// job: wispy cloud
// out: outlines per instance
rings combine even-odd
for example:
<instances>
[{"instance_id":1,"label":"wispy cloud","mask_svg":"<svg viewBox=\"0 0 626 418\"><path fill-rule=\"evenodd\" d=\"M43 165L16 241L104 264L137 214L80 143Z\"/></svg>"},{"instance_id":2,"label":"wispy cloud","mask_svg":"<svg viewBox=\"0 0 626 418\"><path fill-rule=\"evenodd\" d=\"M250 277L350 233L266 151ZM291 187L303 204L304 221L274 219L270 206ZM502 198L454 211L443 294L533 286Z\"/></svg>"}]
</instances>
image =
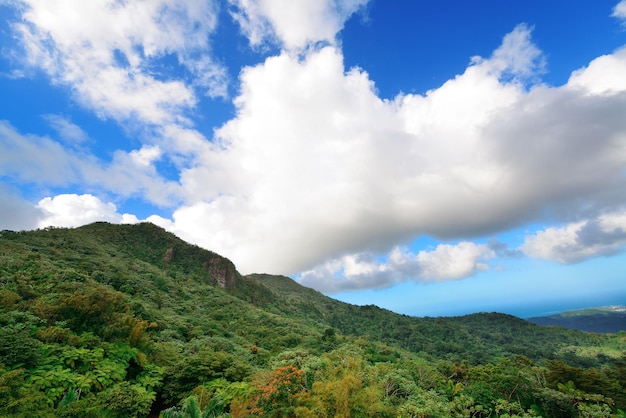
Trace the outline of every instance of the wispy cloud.
<instances>
[{"instance_id":1,"label":"wispy cloud","mask_svg":"<svg viewBox=\"0 0 626 418\"><path fill-rule=\"evenodd\" d=\"M80 179L81 158L67 150L59 143L49 138L32 135L23 135L6 121L0 121L0 175L12 177L25 182L46 182L49 186L66 185L73 179ZM84 163L89 163L86 158Z\"/></svg>"},{"instance_id":2,"label":"wispy cloud","mask_svg":"<svg viewBox=\"0 0 626 418\"><path fill-rule=\"evenodd\" d=\"M17 2L23 6L22 22L12 24L20 36L28 65L42 69L57 83L68 87L75 93L78 101L104 118L112 118L122 121L134 118L154 125L175 121L182 122L184 110L194 106L196 100L193 83L200 85L212 96L225 96L226 70L210 58L209 35L215 30L217 7L215 2L159 0L150 2L135 0L124 2L65 0L53 2L42 0L24 0ZM159 59L173 54L181 66L189 71L191 82L166 79L153 70Z\"/></svg>"},{"instance_id":3,"label":"wispy cloud","mask_svg":"<svg viewBox=\"0 0 626 418\"><path fill-rule=\"evenodd\" d=\"M625 21L626 23L626 0L621 0L614 8L612 14L612 16Z\"/></svg>"},{"instance_id":4,"label":"wispy cloud","mask_svg":"<svg viewBox=\"0 0 626 418\"><path fill-rule=\"evenodd\" d=\"M260 46L266 42L275 43L288 50L302 50L321 41L327 44L335 44L337 35L349 17L367 4L369 0L321 0L317 1L297 0L286 2L279 0L229 0L234 9L231 13L233 17L239 24L243 32L252 46Z\"/></svg>"},{"instance_id":5,"label":"wispy cloud","mask_svg":"<svg viewBox=\"0 0 626 418\"><path fill-rule=\"evenodd\" d=\"M472 61L476 64L482 64L487 68L491 68L500 78L504 78L510 81L518 82L522 83L539 81L539 76L543 74L546 70L546 60L544 55L540 49L530 41L530 35L533 29L524 24L520 24L510 33L504 37L501 46L497 48L486 62L480 57L474 57Z\"/></svg>"},{"instance_id":6,"label":"wispy cloud","mask_svg":"<svg viewBox=\"0 0 626 418\"><path fill-rule=\"evenodd\" d=\"M181 200L181 193L177 183L165 179L158 175L154 164L160 155L160 148L153 146L147 146L127 152L119 150L114 153L110 161L103 161L83 150L65 147L60 143L48 137L22 134L5 121L0 121L0 176L7 176L27 184L45 185L47 187L66 187L72 185L79 185L83 188L113 194L122 197L141 195L157 205L170 205Z\"/></svg>"},{"instance_id":7,"label":"wispy cloud","mask_svg":"<svg viewBox=\"0 0 626 418\"><path fill-rule=\"evenodd\" d=\"M43 116L44 118L58 134L60 138L70 145L77 145L87 141L88 137L87 133L84 131L77 125L73 123L68 119L59 115L48 114Z\"/></svg>"},{"instance_id":8,"label":"wispy cloud","mask_svg":"<svg viewBox=\"0 0 626 418\"><path fill-rule=\"evenodd\" d=\"M200 99L197 93L214 97L227 97L228 77L226 69L213 58L210 38L217 26L218 5L216 1L172 0L112 2L101 0L86 3L78 0L62 0L54 2L39 0L17 0L12 4L18 7L21 19L11 25L21 44L23 69L42 70L57 85L69 89L77 102L103 119L114 119L128 135L145 142L136 149L121 149L112 153L108 162L89 155L89 146L73 151L65 150L61 144L51 139L25 135L22 142L19 132L5 137L0 147L12 147L11 161L4 171L11 170L18 177L34 181L39 174L51 173L51 184L84 184L122 196L139 195L153 204L170 205L178 203L185 194L173 181L165 179L156 168L156 161L164 160L181 169L188 165L195 167L194 156L211 142L194 129L190 114ZM80 128L68 119L58 115L45 115L47 120L67 147L84 142L87 136ZM201 145L190 149L186 141L190 134L200 138ZM54 161L47 159L43 149L58 158ZM44 145L42 149L27 153L36 144ZM38 162L29 168L20 162Z\"/></svg>"}]
</instances>

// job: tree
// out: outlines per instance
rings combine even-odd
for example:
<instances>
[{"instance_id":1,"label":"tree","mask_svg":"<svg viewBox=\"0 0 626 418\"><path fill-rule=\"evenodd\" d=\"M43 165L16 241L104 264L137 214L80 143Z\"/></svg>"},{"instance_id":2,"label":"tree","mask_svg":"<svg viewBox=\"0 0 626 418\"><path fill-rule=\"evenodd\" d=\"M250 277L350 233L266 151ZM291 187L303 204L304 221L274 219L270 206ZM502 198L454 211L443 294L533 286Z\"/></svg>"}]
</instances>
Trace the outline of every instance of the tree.
<instances>
[{"instance_id":1,"label":"tree","mask_svg":"<svg viewBox=\"0 0 626 418\"><path fill-rule=\"evenodd\" d=\"M0 362L6 366L11 368L22 367L33 367L39 362L41 342L31 337L28 331L18 327L8 326L0 328Z\"/></svg>"},{"instance_id":2,"label":"tree","mask_svg":"<svg viewBox=\"0 0 626 418\"><path fill-rule=\"evenodd\" d=\"M7 371L0 362L0 416L7 417L27 417L31 416L46 417L52 416L52 412L49 406L48 401L42 393L36 390L29 389L25 384L24 377L24 369L19 369Z\"/></svg>"},{"instance_id":3,"label":"tree","mask_svg":"<svg viewBox=\"0 0 626 418\"><path fill-rule=\"evenodd\" d=\"M145 389L144 387L124 381L100 393L96 399L97 404L103 411L107 411L113 418L135 418L147 416L154 401L156 394Z\"/></svg>"},{"instance_id":4,"label":"tree","mask_svg":"<svg viewBox=\"0 0 626 418\"><path fill-rule=\"evenodd\" d=\"M302 392L306 390L304 379L306 372L289 365L275 370L269 381L259 389L253 412L261 415L273 417L293 417L298 395Z\"/></svg>"}]
</instances>

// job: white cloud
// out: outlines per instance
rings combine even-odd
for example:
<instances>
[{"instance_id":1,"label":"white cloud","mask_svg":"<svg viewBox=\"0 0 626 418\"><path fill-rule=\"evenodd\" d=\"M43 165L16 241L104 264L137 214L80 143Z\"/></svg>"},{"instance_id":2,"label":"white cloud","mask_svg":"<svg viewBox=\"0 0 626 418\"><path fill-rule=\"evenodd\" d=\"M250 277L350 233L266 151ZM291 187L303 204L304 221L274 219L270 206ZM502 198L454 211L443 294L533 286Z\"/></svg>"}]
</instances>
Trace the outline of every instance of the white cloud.
<instances>
[{"instance_id":1,"label":"white cloud","mask_svg":"<svg viewBox=\"0 0 626 418\"><path fill-rule=\"evenodd\" d=\"M269 41L277 41L283 47L289 50L300 50L319 41L334 44L338 33L350 16L364 6L370 0L321 0L317 1L299 0L292 0L287 2L279 0L229 0L236 9L231 14L239 24L253 46L257 46Z\"/></svg>"},{"instance_id":2,"label":"white cloud","mask_svg":"<svg viewBox=\"0 0 626 418\"><path fill-rule=\"evenodd\" d=\"M480 245L469 242L462 242L456 245L440 244L432 251L421 251L415 255L397 250L392 253L391 259L394 265L410 274L411 270L413 274L426 280L433 280L437 281L464 278L474 274L478 271L487 270L488 266L485 261L495 256L494 251L487 245Z\"/></svg>"},{"instance_id":3,"label":"white cloud","mask_svg":"<svg viewBox=\"0 0 626 418\"><path fill-rule=\"evenodd\" d=\"M538 47L531 42L530 35L533 29L524 24L521 24L503 38L501 46L496 49L489 60L485 64L486 67L491 68L499 76L503 74L518 82L532 81L545 71L546 63L544 55ZM483 63L483 59L476 57L472 60L478 64Z\"/></svg>"},{"instance_id":4,"label":"white cloud","mask_svg":"<svg viewBox=\"0 0 626 418\"><path fill-rule=\"evenodd\" d=\"M154 164L161 158L161 147L144 145L139 150L123 151L116 151L111 161L93 170L85 169L85 183L97 185L108 191L116 193L119 197L127 197L139 195L149 202L159 206L171 206L181 201L181 195L180 184L175 180L166 179L158 173Z\"/></svg>"},{"instance_id":5,"label":"white cloud","mask_svg":"<svg viewBox=\"0 0 626 418\"><path fill-rule=\"evenodd\" d=\"M67 0L50 1L44 0L23 0L17 3L23 7L22 22L12 25L22 40L28 63L45 71L55 82L70 86L79 101L105 118L111 117L124 122L132 118L142 122L159 125L174 121L185 123L182 113L197 102L192 87L181 80L161 79L154 69L161 57L174 54L181 66L189 71L193 84L200 85L212 96L225 94L226 70L210 59L209 35L215 30L217 9L214 1L176 0L132 0L123 2Z\"/></svg>"},{"instance_id":6,"label":"white cloud","mask_svg":"<svg viewBox=\"0 0 626 418\"><path fill-rule=\"evenodd\" d=\"M0 175L14 177L26 182L35 182L44 181L51 186L67 184L72 179L77 179L81 177L79 173L82 164L81 159L67 151L57 142L45 137L40 137L33 135L23 135L18 132L8 123L0 120ZM84 163L88 164L93 162L86 158Z\"/></svg>"},{"instance_id":7,"label":"white cloud","mask_svg":"<svg viewBox=\"0 0 626 418\"><path fill-rule=\"evenodd\" d=\"M389 252L395 246L422 235L451 240L466 240L548 217L569 222L622 205L626 195L623 168L626 163L626 94L618 88L611 94L592 95L576 86L551 87L523 84L542 71L542 56L530 40L530 29L520 25L490 59L478 59L461 74L425 95L401 95L391 101L381 100L366 72L357 68L345 70L340 52L332 46L313 51L300 60L285 53L242 71L240 96L236 99L237 116L218 131L214 143L197 151L194 166L181 172L181 186L187 191L186 202L166 225L182 237L231 258L243 273L258 271L289 274L326 269L323 277L334 277L337 258ZM473 262L469 255L444 269L435 262L451 252L442 247L436 258L421 257L420 272L432 268L431 280L464 276L485 267L484 261ZM373 265L370 273L356 277L388 277L380 282L397 280L397 270ZM626 59L619 51L601 63L605 72L617 71ZM194 133L177 131L176 135L194 144ZM578 72L578 77L587 77L592 65Z\"/></svg>"},{"instance_id":8,"label":"white cloud","mask_svg":"<svg viewBox=\"0 0 626 418\"><path fill-rule=\"evenodd\" d=\"M441 244L432 250L415 253L396 247L385 257L385 261L378 261L371 255L364 253L346 256L326 262L310 270L304 272L296 279L300 284L330 293L346 290L370 288L385 288L406 280L423 281L437 281L462 279L489 268L486 261L496 256L495 252L487 245L468 242L461 242L455 245L447 244Z\"/></svg>"},{"instance_id":9,"label":"white cloud","mask_svg":"<svg viewBox=\"0 0 626 418\"><path fill-rule=\"evenodd\" d=\"M364 254L358 254L327 261L315 267L300 274L296 279L301 285L313 288L326 293L334 293L349 290L387 288L398 282L404 281L404 278L396 272L389 269L387 265L383 264L379 264L371 261L371 256ZM361 273L355 273L355 270L361 270Z\"/></svg>"},{"instance_id":10,"label":"white cloud","mask_svg":"<svg viewBox=\"0 0 626 418\"><path fill-rule=\"evenodd\" d=\"M626 72L626 46L613 53L596 58L585 68L574 72L571 76L568 82L569 86L582 89L589 94L601 95L604 94L614 94L626 91L626 81L624 75Z\"/></svg>"},{"instance_id":11,"label":"white cloud","mask_svg":"<svg viewBox=\"0 0 626 418\"><path fill-rule=\"evenodd\" d=\"M141 149L132 151L129 154L132 161L137 165L144 167L149 167L162 156L162 152L159 146L148 146L144 145Z\"/></svg>"},{"instance_id":12,"label":"white cloud","mask_svg":"<svg viewBox=\"0 0 626 418\"><path fill-rule=\"evenodd\" d=\"M96 189L114 193L121 197L141 195L156 205L166 206L178 201L182 195L179 184L175 181L165 179L157 173L154 162L161 156L159 146L145 146L137 150L115 152L111 161L103 161L83 151L65 148L59 143L49 138L32 135L24 135L18 132L8 123L0 120L0 176L6 176L28 184L43 184L47 187L80 185L84 188Z\"/></svg>"},{"instance_id":13,"label":"white cloud","mask_svg":"<svg viewBox=\"0 0 626 418\"><path fill-rule=\"evenodd\" d=\"M30 230L36 228L38 220L43 214L29 202L23 199L18 192L0 183L0 230Z\"/></svg>"},{"instance_id":14,"label":"white cloud","mask_svg":"<svg viewBox=\"0 0 626 418\"><path fill-rule=\"evenodd\" d=\"M89 194L78 195L74 194L63 194L52 197L47 197L39 201L37 208L43 212L44 216L38 223L38 227L42 228L47 226L66 227L76 227L98 221L104 221L114 223L135 223L139 221L134 215L126 214L118 214L116 206L112 203L107 203L103 202L98 198Z\"/></svg>"},{"instance_id":15,"label":"white cloud","mask_svg":"<svg viewBox=\"0 0 626 418\"><path fill-rule=\"evenodd\" d=\"M626 244L626 212L619 212L599 216L593 219L569 224L559 228L547 228L527 237L520 249L529 257L546 259L568 264L579 262L592 257L611 255L624 251Z\"/></svg>"},{"instance_id":16,"label":"white cloud","mask_svg":"<svg viewBox=\"0 0 626 418\"><path fill-rule=\"evenodd\" d=\"M101 161L88 153L86 149L66 150L59 144L47 138L30 137L25 141L17 135L12 144L12 156L0 156L0 160L10 160L4 169L27 181L52 180L49 185L74 184L92 185L100 191L113 191L123 197L141 195L156 205L173 205L188 193L181 192L177 179L165 180L155 166L156 161L163 160L175 167L195 166L194 155L210 142L193 129L188 113L198 102L196 89L211 97L227 95L227 69L212 59L210 36L217 28L217 1L175 0L132 0L123 2L66 0L51 2L43 0L21 0L14 3L22 19L12 25L24 49L23 59L28 67L44 70L54 83L69 87L76 100L102 118L114 118L129 135L138 138L145 143L134 150L118 150L113 152L111 161ZM76 125L58 115L48 115L47 119L66 145L74 145L86 139L86 134ZM185 145L185 139L191 133L203 146L193 149Z\"/></svg>"},{"instance_id":17,"label":"white cloud","mask_svg":"<svg viewBox=\"0 0 626 418\"><path fill-rule=\"evenodd\" d=\"M622 0L614 7L613 11L612 16L617 18L619 19L626 20L626 0Z\"/></svg>"},{"instance_id":18,"label":"white cloud","mask_svg":"<svg viewBox=\"0 0 626 418\"><path fill-rule=\"evenodd\" d=\"M73 123L68 119L59 115L47 114L49 115L44 115L44 118L58 134L62 140L71 145L77 145L83 143L88 139L88 135L77 125Z\"/></svg>"}]
</instances>

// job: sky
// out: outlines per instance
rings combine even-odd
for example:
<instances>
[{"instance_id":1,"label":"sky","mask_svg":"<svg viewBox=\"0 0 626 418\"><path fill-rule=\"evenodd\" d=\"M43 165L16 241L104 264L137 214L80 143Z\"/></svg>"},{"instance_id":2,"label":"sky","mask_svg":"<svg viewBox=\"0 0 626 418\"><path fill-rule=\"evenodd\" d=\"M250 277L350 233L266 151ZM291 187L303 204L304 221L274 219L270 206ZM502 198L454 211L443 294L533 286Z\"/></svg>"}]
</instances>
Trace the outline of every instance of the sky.
<instances>
[{"instance_id":1,"label":"sky","mask_svg":"<svg viewBox=\"0 0 626 418\"><path fill-rule=\"evenodd\" d=\"M528 0L425 1L363 0L0 0L0 229L27 230L49 227L75 227L97 221L120 223L152 222L188 241L230 258L241 273L282 274L339 300L361 305L373 304L407 315L436 316L495 311L526 317L585 307L626 303L626 0L584 2Z\"/></svg>"}]
</instances>

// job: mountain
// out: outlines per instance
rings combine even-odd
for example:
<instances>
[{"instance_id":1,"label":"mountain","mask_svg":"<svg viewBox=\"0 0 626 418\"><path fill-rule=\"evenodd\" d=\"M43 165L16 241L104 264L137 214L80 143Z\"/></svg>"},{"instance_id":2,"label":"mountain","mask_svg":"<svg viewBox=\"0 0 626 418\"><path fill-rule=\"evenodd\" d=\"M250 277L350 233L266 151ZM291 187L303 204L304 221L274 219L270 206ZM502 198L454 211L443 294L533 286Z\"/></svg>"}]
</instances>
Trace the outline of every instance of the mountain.
<instances>
[{"instance_id":1,"label":"mountain","mask_svg":"<svg viewBox=\"0 0 626 418\"><path fill-rule=\"evenodd\" d=\"M374 305L358 306L337 301L309 288L303 287L288 277L256 274L247 277L257 280L280 297L281 303L276 309L293 317L322 324L333 328L344 334L368 337L437 359L443 358L465 360L478 364L488 359L501 356L523 355L531 359L538 359L548 357L564 346L575 345L582 341L591 345L595 337L581 332L571 332L552 330L537 326L514 316L498 313L480 313L457 317L431 317L419 318L397 314Z\"/></svg>"},{"instance_id":2,"label":"mountain","mask_svg":"<svg viewBox=\"0 0 626 418\"><path fill-rule=\"evenodd\" d=\"M570 329L601 333L616 333L620 331L626 331L626 306L605 306L599 307L568 311L553 315L529 318L528 321L540 325L558 326Z\"/></svg>"},{"instance_id":3,"label":"mountain","mask_svg":"<svg viewBox=\"0 0 626 418\"><path fill-rule=\"evenodd\" d=\"M283 276L240 274L229 259L187 243L153 224L116 225L97 223L74 229L54 228L26 232L0 231L0 416L85 417L201 416L381 416L503 416L577 416L595 408L615 412L626 407L626 359L623 335L604 335L536 325L507 314L484 313L452 318L414 318L372 306L357 306L339 302Z\"/></svg>"}]
</instances>

